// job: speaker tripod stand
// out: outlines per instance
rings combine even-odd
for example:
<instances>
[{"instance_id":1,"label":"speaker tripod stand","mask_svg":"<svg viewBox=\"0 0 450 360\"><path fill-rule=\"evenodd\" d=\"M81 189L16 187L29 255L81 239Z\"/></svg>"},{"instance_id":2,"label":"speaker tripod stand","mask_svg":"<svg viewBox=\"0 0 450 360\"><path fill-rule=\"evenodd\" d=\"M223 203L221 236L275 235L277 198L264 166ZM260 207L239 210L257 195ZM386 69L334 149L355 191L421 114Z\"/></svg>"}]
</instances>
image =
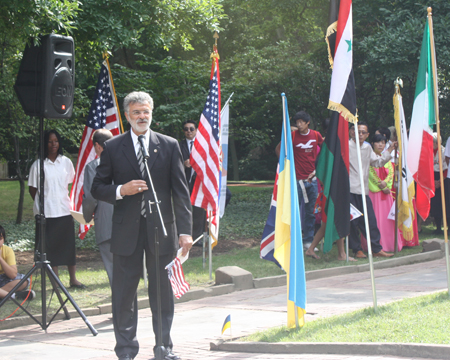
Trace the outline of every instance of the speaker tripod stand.
<instances>
[{"instance_id":1,"label":"speaker tripod stand","mask_svg":"<svg viewBox=\"0 0 450 360\"><path fill-rule=\"evenodd\" d=\"M39 249L36 254L34 266L14 288L4 297L0 303L0 308L9 298L13 301L45 331L63 308L66 320L70 319L70 315L65 305L69 300L80 316L84 321L94 336L98 334L96 330L91 324L70 294L61 282L57 275L55 274L46 258L45 247L45 226L44 203L44 165L43 161L44 155L43 117L40 117L39 128L40 137L39 170L40 175L39 186L39 209L40 213L36 216L36 226L37 242ZM30 276L40 270L41 276L41 299L42 319L40 321L34 316L15 299L10 297L28 280ZM51 319L47 322L47 311L46 296L47 292L46 285L46 276L48 276L54 292L59 300L60 306ZM62 299L61 292L66 295L66 300Z\"/></svg>"}]
</instances>

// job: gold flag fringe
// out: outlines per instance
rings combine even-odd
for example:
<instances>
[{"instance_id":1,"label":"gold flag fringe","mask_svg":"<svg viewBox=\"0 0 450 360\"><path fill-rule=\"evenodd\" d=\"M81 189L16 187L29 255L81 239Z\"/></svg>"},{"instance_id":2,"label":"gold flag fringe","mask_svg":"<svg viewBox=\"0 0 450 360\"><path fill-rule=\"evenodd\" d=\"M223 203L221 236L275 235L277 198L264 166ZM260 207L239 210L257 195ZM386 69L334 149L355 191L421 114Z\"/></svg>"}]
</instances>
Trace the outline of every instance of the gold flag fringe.
<instances>
[{"instance_id":1,"label":"gold flag fringe","mask_svg":"<svg viewBox=\"0 0 450 360\"><path fill-rule=\"evenodd\" d=\"M414 181L408 186L408 199L402 199L397 206L399 228L402 232L404 238L408 241L412 240L414 236L413 225L415 217L415 213L413 204L412 200L415 195ZM397 135L398 147L400 156L399 157L398 162L400 177L402 173L401 169L403 168L402 159L402 152L403 150L400 125L400 110L399 103L400 89L398 89L398 93L394 94L393 100L395 125ZM411 226L407 227L404 223L411 215ZM400 197L402 193L402 187L403 183L401 180L398 189Z\"/></svg>"},{"instance_id":2,"label":"gold flag fringe","mask_svg":"<svg viewBox=\"0 0 450 360\"><path fill-rule=\"evenodd\" d=\"M352 123L354 124L358 123L357 116L351 113L346 107L341 104L329 100L328 107L329 110L335 111L340 113L347 121Z\"/></svg>"},{"instance_id":3,"label":"gold flag fringe","mask_svg":"<svg viewBox=\"0 0 450 360\"><path fill-rule=\"evenodd\" d=\"M328 57L330 64L331 70L333 67L334 63L332 53L331 55L331 50L328 38L334 33L336 33L337 29L337 21L336 21L330 25L329 26L326 33L325 40L327 44L328 52Z\"/></svg>"}]
</instances>

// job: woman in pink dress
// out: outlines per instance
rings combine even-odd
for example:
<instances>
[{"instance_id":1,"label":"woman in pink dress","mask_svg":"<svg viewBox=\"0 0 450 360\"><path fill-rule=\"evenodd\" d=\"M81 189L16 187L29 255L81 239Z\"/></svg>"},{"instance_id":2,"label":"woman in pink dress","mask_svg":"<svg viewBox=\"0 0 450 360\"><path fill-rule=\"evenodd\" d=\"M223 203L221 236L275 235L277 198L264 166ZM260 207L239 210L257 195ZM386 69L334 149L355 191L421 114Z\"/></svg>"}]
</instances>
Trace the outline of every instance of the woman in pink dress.
<instances>
[{"instance_id":1,"label":"woman in pink dress","mask_svg":"<svg viewBox=\"0 0 450 360\"><path fill-rule=\"evenodd\" d=\"M395 232L397 230L398 238L398 251L402 250L403 244L401 240L399 229L395 230L395 221L387 218L394 202L394 199L391 193L391 190L394 177L394 168L392 162L387 162L384 167L376 168L371 166L369 173L369 196L372 202L378 226L381 236L380 243L384 251L389 252L394 252ZM380 157L386 145L386 139L384 135L378 134L373 137L372 145L374 152Z\"/></svg>"}]
</instances>

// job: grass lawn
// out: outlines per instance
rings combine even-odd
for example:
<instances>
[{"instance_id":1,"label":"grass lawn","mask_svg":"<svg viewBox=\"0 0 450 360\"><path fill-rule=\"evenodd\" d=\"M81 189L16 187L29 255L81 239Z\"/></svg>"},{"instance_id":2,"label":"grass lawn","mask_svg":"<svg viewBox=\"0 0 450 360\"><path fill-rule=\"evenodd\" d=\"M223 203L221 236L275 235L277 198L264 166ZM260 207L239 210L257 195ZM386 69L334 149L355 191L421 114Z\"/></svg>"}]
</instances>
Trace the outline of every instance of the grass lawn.
<instances>
[{"instance_id":1,"label":"grass lawn","mask_svg":"<svg viewBox=\"0 0 450 360\"><path fill-rule=\"evenodd\" d=\"M256 333L242 339L241 341L276 342L381 342L443 344L450 344L450 314L447 310L450 306L450 300L447 292L443 292L402 300L378 307L378 313L374 313L373 308L368 308L337 316L317 320L309 322L301 329L290 330L285 327L280 327Z\"/></svg>"},{"instance_id":2,"label":"grass lawn","mask_svg":"<svg viewBox=\"0 0 450 360\"><path fill-rule=\"evenodd\" d=\"M272 189L263 187L253 188L246 186L230 186L233 196L224 216L220 222L220 235L219 242L225 242L232 239L260 239L267 218ZM28 220L19 225L14 224L15 215L20 184L16 181L1 181L0 186L0 196L6 201L5 206L3 200L0 209L2 215L0 222L6 230L8 244L13 246L17 250L25 250L33 248L35 227L31 209L32 205L31 198L25 193L25 208ZM110 290L106 274L101 263L88 267L79 265L77 269L77 278L89 288L84 291L68 289L77 303L82 308L91 307L110 302ZM213 278L216 268L223 266L238 266L251 272L255 278L279 275L285 273L271 262L260 260L259 255L259 247L251 248L237 248L227 253L221 254L213 253ZM208 263L203 270L201 257L191 258L183 266L186 278L193 288L211 286L213 282L209 280ZM307 257L305 261L306 271L341 266L348 266L367 263L368 259L348 264L344 261L337 261L337 246L333 246L332 250L329 254L318 253L321 259L317 260ZM84 241L77 240L77 247L97 251L94 238L94 232L90 231ZM423 247L419 246L414 248L405 248L396 256L403 256L421 252ZM421 240L434 237L432 233L433 227L428 225L423 227ZM61 280L68 287L69 279L67 268L62 266L59 272ZM15 308L7 304L0 309L0 318L7 316ZM33 313L40 312L40 300L28 303ZM146 290L141 280L137 296L146 297ZM39 279L33 279L34 290L39 293L41 285ZM20 266L19 271L26 274L31 266ZM374 258L374 261L382 261L382 258Z\"/></svg>"}]
</instances>

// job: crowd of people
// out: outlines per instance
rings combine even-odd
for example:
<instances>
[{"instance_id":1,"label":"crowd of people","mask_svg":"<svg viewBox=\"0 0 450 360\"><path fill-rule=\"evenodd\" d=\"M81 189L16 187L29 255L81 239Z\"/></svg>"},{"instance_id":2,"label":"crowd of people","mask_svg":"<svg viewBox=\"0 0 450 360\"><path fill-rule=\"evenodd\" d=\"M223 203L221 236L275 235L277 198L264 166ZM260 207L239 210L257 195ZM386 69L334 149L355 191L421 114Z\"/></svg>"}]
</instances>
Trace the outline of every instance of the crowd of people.
<instances>
[{"instance_id":1,"label":"crowd of people","mask_svg":"<svg viewBox=\"0 0 450 360\"><path fill-rule=\"evenodd\" d=\"M395 220L391 213L396 197L396 185L394 180L395 168L395 161L398 157L397 142L395 127L379 127L371 136L368 124L359 121L356 129L351 123L349 129L349 161L350 203L364 215L350 221L349 248L355 257L347 256L350 261L367 257L366 223L365 216L368 222L372 254L376 257L392 257L395 250L395 238L397 238L397 251L401 251L403 247L419 246L418 232L420 233L423 219L415 212L413 223L413 235L404 236L403 232L395 226ZM300 111L291 118L291 129L303 239L303 245L306 256L316 259L320 259L317 246L324 237L327 219L324 211L326 200L321 190L321 184L315 176L315 170L328 125L329 119L325 120L322 125L324 132L323 136L317 131L310 129L311 117L304 111ZM438 235L442 234L442 209L440 188L437 133L433 134L434 144L435 195L431 200L431 208L430 215L434 220L436 227L434 234ZM447 171L450 155L450 137L446 147L440 149L444 161L443 166L446 191L446 202L450 203L450 175ZM344 237L336 241L338 252L338 260L346 260ZM362 175L358 163L356 140L359 141L362 165ZM367 212L363 212L363 195L367 206ZM274 150L279 157L280 143ZM361 178L364 183L365 194L362 194Z\"/></svg>"}]
</instances>

